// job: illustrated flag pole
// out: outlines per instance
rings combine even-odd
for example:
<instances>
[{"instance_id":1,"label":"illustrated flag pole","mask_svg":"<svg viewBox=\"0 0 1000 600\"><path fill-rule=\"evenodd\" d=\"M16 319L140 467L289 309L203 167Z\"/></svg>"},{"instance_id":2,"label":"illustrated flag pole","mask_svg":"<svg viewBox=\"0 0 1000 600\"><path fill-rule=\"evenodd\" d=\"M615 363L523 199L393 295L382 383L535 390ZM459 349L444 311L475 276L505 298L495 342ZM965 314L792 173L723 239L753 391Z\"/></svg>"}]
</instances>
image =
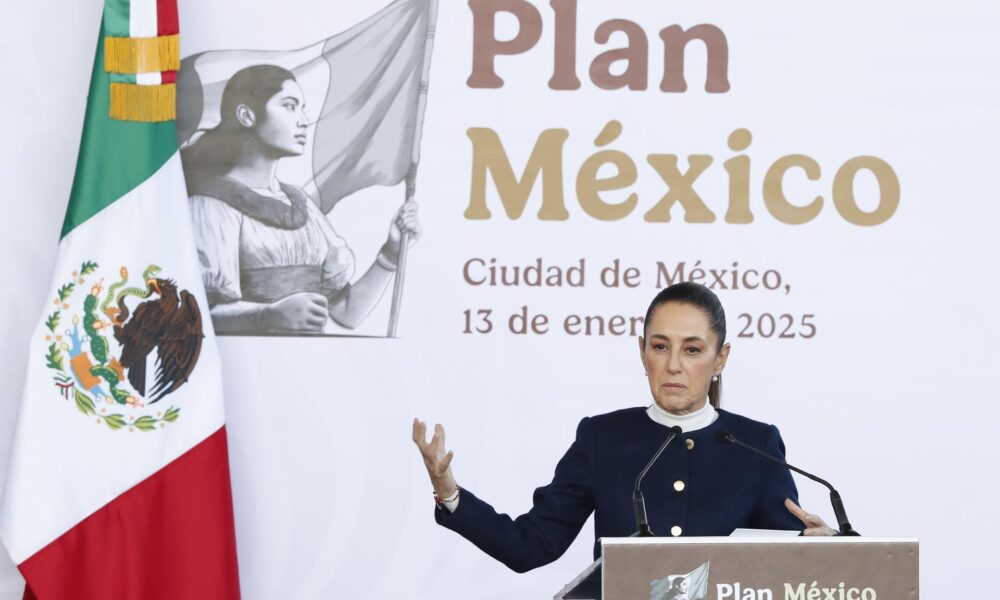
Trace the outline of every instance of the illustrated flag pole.
<instances>
[{"instance_id":1,"label":"illustrated flag pole","mask_svg":"<svg viewBox=\"0 0 1000 600\"><path fill-rule=\"evenodd\" d=\"M420 146L429 86L429 75L437 20L438 0L430 0L429 18L424 49L416 116L416 120L411 164L405 180L405 203L412 202L416 191L416 178L420 157ZM404 283L409 241L409 233L404 230L401 234L400 251L394 281L387 336L396 337Z\"/></svg>"},{"instance_id":2,"label":"illustrated flag pole","mask_svg":"<svg viewBox=\"0 0 1000 600\"><path fill-rule=\"evenodd\" d=\"M179 47L176 0L107 0L95 57L76 172L66 212L50 292L29 347L29 358L0 506L0 539L27 582L25 597L43 600L240 598L220 365L194 244L174 122Z\"/></svg>"}]
</instances>

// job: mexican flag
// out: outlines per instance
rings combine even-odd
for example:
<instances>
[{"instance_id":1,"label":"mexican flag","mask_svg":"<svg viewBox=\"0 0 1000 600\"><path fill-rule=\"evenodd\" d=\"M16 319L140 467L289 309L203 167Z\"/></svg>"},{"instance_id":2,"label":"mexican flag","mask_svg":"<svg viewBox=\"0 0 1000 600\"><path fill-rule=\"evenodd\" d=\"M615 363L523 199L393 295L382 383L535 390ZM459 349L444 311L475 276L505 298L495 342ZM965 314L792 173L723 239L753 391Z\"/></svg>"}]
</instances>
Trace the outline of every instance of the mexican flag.
<instances>
[{"instance_id":1,"label":"mexican flag","mask_svg":"<svg viewBox=\"0 0 1000 600\"><path fill-rule=\"evenodd\" d=\"M0 539L27 581L26 597L43 600L239 598L239 590L220 364L192 234L174 124L175 75L178 65L176 0L107 0L98 44L77 166L49 294L28 351L30 355L0 508Z\"/></svg>"}]
</instances>

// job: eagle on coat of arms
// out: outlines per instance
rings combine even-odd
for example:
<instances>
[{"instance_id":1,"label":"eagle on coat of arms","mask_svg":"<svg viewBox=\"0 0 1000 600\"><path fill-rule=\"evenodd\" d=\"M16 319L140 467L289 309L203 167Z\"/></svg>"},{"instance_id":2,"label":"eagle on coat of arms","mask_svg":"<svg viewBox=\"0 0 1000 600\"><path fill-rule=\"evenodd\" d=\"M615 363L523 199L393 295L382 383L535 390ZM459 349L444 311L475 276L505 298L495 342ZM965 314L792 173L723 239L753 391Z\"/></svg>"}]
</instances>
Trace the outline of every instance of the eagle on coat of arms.
<instances>
[{"instance_id":1,"label":"eagle on coat of arms","mask_svg":"<svg viewBox=\"0 0 1000 600\"><path fill-rule=\"evenodd\" d=\"M130 318L125 296L119 299L113 327L114 337L122 346L120 361L132 386L152 404L184 384L193 370L199 355L203 337L201 315L196 299L186 290L179 290L172 280L148 276L145 280L147 285L146 298L155 294L158 298L139 303ZM153 350L157 351L158 363L152 387L147 391L146 359Z\"/></svg>"},{"instance_id":2,"label":"eagle on coat of arms","mask_svg":"<svg viewBox=\"0 0 1000 600\"><path fill-rule=\"evenodd\" d=\"M75 290L85 285L86 277L97 270L97 263L85 262L70 282L60 287L55 300L58 309L45 321L50 333L45 340L50 343L46 357L48 366L56 371L55 382L67 399L72 395L82 413L93 415L113 429L126 426L149 430L176 419L180 409L172 407L165 412L130 417L120 414L107 414L107 409L99 406L102 400L107 404L140 408L155 404L184 385L197 365L204 337L201 311L195 296L170 279L160 277L161 268L151 263L142 273L142 286L128 287L130 271L123 265L119 271L119 279L106 287L103 278L93 282L82 304L82 314L72 314L72 327L59 336L56 329L64 311L71 310L70 300Z\"/></svg>"}]
</instances>

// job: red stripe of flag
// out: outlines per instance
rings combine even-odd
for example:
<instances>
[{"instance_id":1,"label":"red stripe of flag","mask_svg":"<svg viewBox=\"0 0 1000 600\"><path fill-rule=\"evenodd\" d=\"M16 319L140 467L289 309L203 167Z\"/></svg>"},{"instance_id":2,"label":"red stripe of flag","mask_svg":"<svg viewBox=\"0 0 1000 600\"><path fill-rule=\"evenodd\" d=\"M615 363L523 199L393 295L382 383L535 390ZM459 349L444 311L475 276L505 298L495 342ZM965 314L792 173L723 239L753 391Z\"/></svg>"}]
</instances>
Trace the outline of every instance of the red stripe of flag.
<instances>
[{"instance_id":1,"label":"red stripe of flag","mask_svg":"<svg viewBox=\"0 0 1000 600\"><path fill-rule=\"evenodd\" d=\"M158 36L171 35L179 33L179 23L177 5L177 0L157 0L157 12Z\"/></svg>"},{"instance_id":2,"label":"red stripe of flag","mask_svg":"<svg viewBox=\"0 0 1000 600\"><path fill-rule=\"evenodd\" d=\"M177 71L165 71L161 73L161 84L175 83L176 81Z\"/></svg>"},{"instance_id":3,"label":"red stripe of flag","mask_svg":"<svg viewBox=\"0 0 1000 600\"><path fill-rule=\"evenodd\" d=\"M236 600L240 598L228 460L226 432L224 426L178 458L92 514L18 566L30 587L25 593L25 599L52 600Z\"/></svg>"}]
</instances>

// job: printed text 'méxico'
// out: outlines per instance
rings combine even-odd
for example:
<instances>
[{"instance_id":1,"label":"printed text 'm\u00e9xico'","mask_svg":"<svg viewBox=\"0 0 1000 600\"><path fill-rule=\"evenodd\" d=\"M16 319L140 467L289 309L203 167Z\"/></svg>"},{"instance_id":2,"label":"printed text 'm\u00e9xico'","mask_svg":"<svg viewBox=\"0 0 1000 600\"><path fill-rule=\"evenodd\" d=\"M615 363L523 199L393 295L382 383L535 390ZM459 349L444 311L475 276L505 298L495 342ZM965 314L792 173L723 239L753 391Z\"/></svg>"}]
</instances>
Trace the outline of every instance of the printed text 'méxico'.
<instances>
[{"instance_id":1,"label":"printed text 'm\u00e9xico'","mask_svg":"<svg viewBox=\"0 0 1000 600\"><path fill-rule=\"evenodd\" d=\"M541 179L542 202L536 217L543 221L564 221L570 218L564 198L563 148L570 135L566 129L547 129L541 132L520 176L516 174L497 132L487 128L470 128L467 132L473 151L470 200L463 216L471 220L491 219L492 213L487 206L487 181L491 176L501 204L509 219L521 218L537 180ZM619 121L611 120L593 141L598 150L583 161L577 172L575 189L578 203L588 216L603 221L616 221L627 217L639 206L639 193L628 191L639 179L637 161L622 151L604 147L618 139L624 129ZM876 156L854 156L838 167L833 177L830 196L835 210L845 221L858 226L873 226L883 224L894 215L900 200L900 182L891 165ZM680 204L686 223L714 223L717 215L697 192L696 184L716 160L711 155L695 154L686 156L687 168L683 168L677 154L649 154L645 160L664 186L664 193L642 216L649 223L669 223L674 204ZM802 154L789 154L776 159L764 172L762 194L764 208L778 222L790 225L801 225L814 220L824 208L825 200L822 194L792 199L787 196L784 187L786 175L792 170L813 183L822 179L823 170L817 160ZM746 224L755 221L751 206L751 158L745 154L736 154L722 163L728 182L728 198L724 217L725 223ZM870 210L861 207L855 194L855 179L863 172L872 177L877 187L877 204ZM750 146L753 137L747 129L735 129L728 138L728 148L734 152L742 152Z\"/></svg>"}]
</instances>

